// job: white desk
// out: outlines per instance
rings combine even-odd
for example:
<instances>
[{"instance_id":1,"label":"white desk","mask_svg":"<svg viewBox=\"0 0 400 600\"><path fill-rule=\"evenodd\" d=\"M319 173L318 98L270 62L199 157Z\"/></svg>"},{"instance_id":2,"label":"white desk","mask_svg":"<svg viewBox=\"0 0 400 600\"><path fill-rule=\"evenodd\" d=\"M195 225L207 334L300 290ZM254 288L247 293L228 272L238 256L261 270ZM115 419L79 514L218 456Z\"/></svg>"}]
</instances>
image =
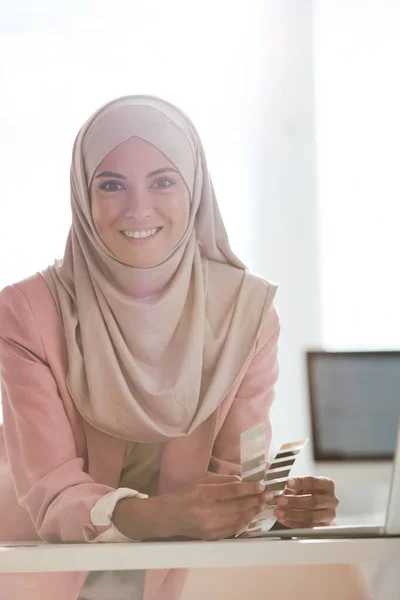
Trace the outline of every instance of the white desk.
<instances>
[{"instance_id":1,"label":"white desk","mask_svg":"<svg viewBox=\"0 0 400 600\"><path fill-rule=\"evenodd\" d=\"M400 538L358 538L354 539L275 540L271 539L225 540L214 542L193 541L179 542L160 542L113 544L40 544L35 546L15 547L0 546L0 573L9 573L67 571L122 570L143 569L184 568L194 568L285 565L363 563L368 561L388 562L395 559L400 561Z\"/></svg>"}]
</instances>

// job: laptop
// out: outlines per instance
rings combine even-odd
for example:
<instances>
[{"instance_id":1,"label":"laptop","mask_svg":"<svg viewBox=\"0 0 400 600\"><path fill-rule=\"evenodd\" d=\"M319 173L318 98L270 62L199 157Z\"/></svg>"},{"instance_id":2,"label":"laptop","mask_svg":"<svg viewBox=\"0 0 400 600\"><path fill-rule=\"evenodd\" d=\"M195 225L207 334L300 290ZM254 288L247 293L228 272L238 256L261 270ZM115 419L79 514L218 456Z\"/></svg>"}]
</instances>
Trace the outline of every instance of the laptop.
<instances>
[{"instance_id":1,"label":"laptop","mask_svg":"<svg viewBox=\"0 0 400 600\"><path fill-rule=\"evenodd\" d=\"M397 425L400 414L400 351L328 351L315 350L307 352L307 370L308 394L311 417L313 458L320 464L324 462L349 462L389 461L393 460L397 431Z\"/></svg>"}]
</instances>

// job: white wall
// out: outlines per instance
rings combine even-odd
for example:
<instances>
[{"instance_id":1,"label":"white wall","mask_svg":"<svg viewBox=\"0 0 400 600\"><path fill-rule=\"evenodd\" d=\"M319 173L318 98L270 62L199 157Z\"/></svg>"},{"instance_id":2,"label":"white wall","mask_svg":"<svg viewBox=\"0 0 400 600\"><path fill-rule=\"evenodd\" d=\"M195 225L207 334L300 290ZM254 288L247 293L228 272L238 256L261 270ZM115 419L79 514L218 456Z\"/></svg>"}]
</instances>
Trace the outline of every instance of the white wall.
<instances>
[{"instance_id":1,"label":"white wall","mask_svg":"<svg viewBox=\"0 0 400 600\"><path fill-rule=\"evenodd\" d=\"M396 0L315 0L315 74L318 174L318 190L320 205L322 339L325 345L336 348L400 348L399 306L400 302L400 280L397 274L400 249L398 226L400 215L399 143L400 135L400 83L399 74L400 38L400 3Z\"/></svg>"}]
</instances>

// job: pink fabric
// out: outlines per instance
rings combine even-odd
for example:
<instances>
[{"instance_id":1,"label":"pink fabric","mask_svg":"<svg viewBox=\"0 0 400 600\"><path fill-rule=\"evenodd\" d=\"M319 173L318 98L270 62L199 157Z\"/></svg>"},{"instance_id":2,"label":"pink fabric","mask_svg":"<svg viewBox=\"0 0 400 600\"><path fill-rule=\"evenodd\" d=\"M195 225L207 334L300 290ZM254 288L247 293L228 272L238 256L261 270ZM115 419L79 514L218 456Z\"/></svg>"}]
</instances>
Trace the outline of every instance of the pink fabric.
<instances>
[{"instance_id":1,"label":"pink fabric","mask_svg":"<svg viewBox=\"0 0 400 600\"><path fill-rule=\"evenodd\" d=\"M95 528L90 522L90 511L100 498L118 487L126 442L93 428L79 414L66 388L67 356L61 323L51 294L42 278L36 275L20 283L6 288L0 293L0 359L4 424L0 431L0 540L34 540L39 538L52 542L84 542L83 530L85 525L93 528L93 534L99 534L107 528ZM222 473L237 473L239 469L239 440L241 432L264 421L268 424L268 445L270 440L269 410L273 399L278 370L277 363L278 317L275 309L271 307L258 342L242 372L242 376L217 410L188 436L167 441L164 446L161 464L159 493L168 493L184 483L203 477L209 470ZM0 575L0 599L43 600L76 600L88 573L35 574ZM147 573L145 600L177 600L185 579L185 571L152 571Z\"/></svg>"}]
</instances>

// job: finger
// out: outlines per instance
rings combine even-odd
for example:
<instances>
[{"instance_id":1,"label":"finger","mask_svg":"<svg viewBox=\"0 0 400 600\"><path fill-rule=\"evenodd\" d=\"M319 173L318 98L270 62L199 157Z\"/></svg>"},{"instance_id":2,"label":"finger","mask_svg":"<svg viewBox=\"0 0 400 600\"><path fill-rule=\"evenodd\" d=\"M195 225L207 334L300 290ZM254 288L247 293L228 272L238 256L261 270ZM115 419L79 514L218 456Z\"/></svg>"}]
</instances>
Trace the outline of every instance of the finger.
<instances>
[{"instance_id":1,"label":"finger","mask_svg":"<svg viewBox=\"0 0 400 600\"><path fill-rule=\"evenodd\" d=\"M196 481L200 483L219 484L239 482L241 481L241 477L238 475L219 474L215 473L209 473L207 476Z\"/></svg>"},{"instance_id":2,"label":"finger","mask_svg":"<svg viewBox=\"0 0 400 600\"><path fill-rule=\"evenodd\" d=\"M214 488L213 491L215 495L214 497L219 501L225 501L243 497L261 494L265 489L265 484L262 482L251 481L253 482L245 482L242 481L238 482L226 483L210 486Z\"/></svg>"},{"instance_id":3,"label":"finger","mask_svg":"<svg viewBox=\"0 0 400 600\"><path fill-rule=\"evenodd\" d=\"M278 509L274 514L281 523L287 525L289 522L293 524L294 523L296 527L304 526L309 527L319 525L330 525L333 521L336 515L335 511L331 509L326 509L315 511L298 511L292 510L282 511Z\"/></svg>"},{"instance_id":4,"label":"finger","mask_svg":"<svg viewBox=\"0 0 400 600\"><path fill-rule=\"evenodd\" d=\"M202 538L208 540L216 540L229 537L235 534L240 530L248 526L255 518L259 512L258 508L253 508L246 511L236 518L232 519L232 516L220 520L218 526L215 526L211 529L205 532Z\"/></svg>"},{"instance_id":5,"label":"finger","mask_svg":"<svg viewBox=\"0 0 400 600\"><path fill-rule=\"evenodd\" d=\"M258 508L254 509L251 509L240 514L237 519L235 524L234 533L236 533L242 529L249 526L256 518L259 513L259 509Z\"/></svg>"},{"instance_id":6,"label":"finger","mask_svg":"<svg viewBox=\"0 0 400 600\"><path fill-rule=\"evenodd\" d=\"M280 496L277 500L277 506L284 509L305 510L314 510L334 508L338 506L339 502L336 496L332 496L323 494L308 494L304 495L288 495Z\"/></svg>"},{"instance_id":7,"label":"finger","mask_svg":"<svg viewBox=\"0 0 400 600\"><path fill-rule=\"evenodd\" d=\"M286 486L289 490L293 491L297 494L329 494L334 495L335 487L333 480L326 477L321 477L308 476L304 477L300 477L292 478L287 481Z\"/></svg>"},{"instance_id":8,"label":"finger","mask_svg":"<svg viewBox=\"0 0 400 600\"><path fill-rule=\"evenodd\" d=\"M230 500L225 500L219 505L225 514L233 515L238 513L245 512L252 508L258 508L259 513L260 512L269 505L268 504L274 497L272 493L268 491L266 491L261 494L251 496L247 496L240 498L234 498Z\"/></svg>"}]
</instances>

